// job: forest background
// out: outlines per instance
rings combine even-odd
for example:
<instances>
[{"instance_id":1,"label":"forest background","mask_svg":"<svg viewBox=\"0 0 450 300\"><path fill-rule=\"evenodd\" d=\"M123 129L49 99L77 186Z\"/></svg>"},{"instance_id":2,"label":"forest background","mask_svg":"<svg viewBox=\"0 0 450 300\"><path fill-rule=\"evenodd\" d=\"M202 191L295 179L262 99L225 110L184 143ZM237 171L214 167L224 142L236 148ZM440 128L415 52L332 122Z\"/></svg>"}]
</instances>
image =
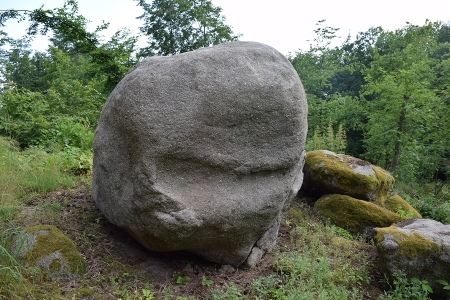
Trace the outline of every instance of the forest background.
<instances>
[{"instance_id":1,"label":"forest background","mask_svg":"<svg viewBox=\"0 0 450 300\"><path fill-rule=\"evenodd\" d=\"M101 40L101 32L109 26L105 23L92 32L87 30L88 20L78 13L77 0L67 0L62 8L47 10L42 7L31 11L8 10L0 12L0 135L16 141L20 149L40 149L48 153L63 153L70 158L69 171L81 173L89 171L92 154L92 138L102 107L111 91L133 65L145 57L155 55L172 55L229 41L239 40L240 35L234 33L226 23L220 7L214 6L210 0L155 0L149 4L143 0L135 0L144 12L139 18L145 23L139 30L149 39L146 47L136 47L137 38L126 29L118 31L107 41ZM392 172L399 182L418 183L432 183L434 195L442 191L450 174L450 141L449 137L450 93L450 24L428 21L422 25L407 24L402 28L392 31L374 27L358 34L353 41L349 37L339 46L334 46L339 29L328 26L325 20L319 20L315 32L315 37L307 51L301 50L287 57L298 73L306 90L309 108L308 119L309 128L307 149L327 149L367 160ZM12 39L1 29L10 18L30 25L23 39ZM47 51L41 52L30 49L30 43L36 35L52 33Z\"/></svg>"},{"instance_id":2,"label":"forest background","mask_svg":"<svg viewBox=\"0 0 450 300\"><path fill-rule=\"evenodd\" d=\"M77 0L66 0L63 7L52 9L37 8L33 10L0 10L0 299L66 299L67 287L59 286L32 269L25 268L17 259L13 247L14 238L20 230L20 216L28 209L46 212L45 222L54 222L72 232L78 247L100 271L92 278L90 272L73 291L73 295L80 293L101 294L100 299L155 299L153 295L169 295L170 289L159 291L121 262L119 249L109 252L111 234L107 235L108 224L100 214L87 213L89 206L94 211L90 195L93 138L102 107L114 87L134 65L145 57L157 55L172 55L241 38L226 22L220 7L214 6L210 0L134 0L142 10L140 33L148 39L144 47L137 47L138 38L125 29L119 31L106 41L101 36L110 24L104 23L92 31L87 30L89 21L79 13ZM393 191L399 194L417 209L423 217L450 224L450 24L426 21L423 25L408 24L394 31L373 27L336 47L339 29L327 25L325 20L319 20L309 49L299 51L287 57L301 78L307 95L309 131L306 150L326 149L364 159L389 171L397 178ZM384 295L381 299L427 299L422 280L415 285L408 279L399 277L387 293L378 281L374 254L364 239L343 251L333 245L326 254L325 245L337 235L351 239L351 246L359 238L325 221L317 221L312 211L303 206L301 210L291 209L283 225L293 240L298 239L298 250L275 254L279 274L255 279L251 285L242 284L254 297L243 296L232 282L225 282L226 292L212 290L212 299L285 299L292 295L291 299L330 299L330 295L336 297L338 288L343 294L339 299L360 299L365 294ZM12 39L4 30L11 20L30 24L22 39ZM51 35L47 51L36 51L30 46L37 35ZM190 280L177 271L173 273L174 287L179 289ZM198 279L198 285L205 289L221 278L208 276ZM67 212L77 221L67 222L60 215ZM181 291L179 299L193 299ZM421 291L426 296L412 298L410 292L415 295ZM283 266L294 271L283 274ZM334 262L335 266L324 266L328 262ZM191 274L193 287L196 279Z\"/></svg>"}]
</instances>

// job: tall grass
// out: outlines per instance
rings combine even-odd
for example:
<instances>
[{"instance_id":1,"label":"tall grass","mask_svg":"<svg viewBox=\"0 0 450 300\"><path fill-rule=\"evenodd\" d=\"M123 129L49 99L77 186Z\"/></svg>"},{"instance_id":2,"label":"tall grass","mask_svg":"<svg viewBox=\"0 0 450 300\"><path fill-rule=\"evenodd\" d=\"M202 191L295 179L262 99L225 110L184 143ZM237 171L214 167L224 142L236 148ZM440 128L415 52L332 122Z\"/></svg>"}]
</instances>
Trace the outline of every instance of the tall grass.
<instances>
[{"instance_id":1,"label":"tall grass","mask_svg":"<svg viewBox=\"0 0 450 300\"><path fill-rule=\"evenodd\" d=\"M19 230L14 224L14 217L17 207L21 206L23 198L30 194L47 192L62 186L69 186L74 184L78 178L70 171L77 167L77 156L72 153L61 152L49 153L40 148L29 148L21 152L14 141L0 137L0 299L23 299L27 294L27 287L30 283L28 277L32 277L33 270L24 268L18 259L13 246L14 238Z\"/></svg>"},{"instance_id":2,"label":"tall grass","mask_svg":"<svg viewBox=\"0 0 450 300\"><path fill-rule=\"evenodd\" d=\"M14 142L0 137L0 205L6 203L11 203L29 193L40 193L52 190L60 186L68 186L74 184L75 180L74 176L65 170L69 169L67 156L62 153L54 153L50 154L39 148L32 148L22 151L20 151Z\"/></svg>"},{"instance_id":3,"label":"tall grass","mask_svg":"<svg viewBox=\"0 0 450 300\"><path fill-rule=\"evenodd\" d=\"M26 272L25 271L17 259L13 254L12 244L13 238L15 234L15 230L11 228L7 228L4 223L0 225L2 232L0 235L0 299L4 298L7 299L20 299L20 295L24 289L22 273Z\"/></svg>"},{"instance_id":4,"label":"tall grass","mask_svg":"<svg viewBox=\"0 0 450 300\"><path fill-rule=\"evenodd\" d=\"M303 212L304 218L291 232L291 239L295 242L297 250L278 253L276 258L275 267L283 282L283 299L361 299L364 297L357 288L370 285L369 254L366 250L368 246L362 241L351 240L341 237L340 231L336 231L334 226L314 220ZM304 207L301 211L308 212L308 208ZM351 236L348 232L345 236Z\"/></svg>"}]
</instances>

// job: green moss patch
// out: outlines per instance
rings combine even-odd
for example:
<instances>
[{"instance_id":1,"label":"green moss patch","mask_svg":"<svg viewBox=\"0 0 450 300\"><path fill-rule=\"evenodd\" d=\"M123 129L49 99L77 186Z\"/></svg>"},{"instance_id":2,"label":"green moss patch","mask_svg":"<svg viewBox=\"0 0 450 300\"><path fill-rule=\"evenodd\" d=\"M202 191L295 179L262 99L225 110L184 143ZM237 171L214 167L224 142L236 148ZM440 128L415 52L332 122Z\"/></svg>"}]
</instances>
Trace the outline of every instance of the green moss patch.
<instances>
[{"instance_id":1,"label":"green moss patch","mask_svg":"<svg viewBox=\"0 0 450 300\"><path fill-rule=\"evenodd\" d=\"M418 257L423 259L439 252L440 248L437 243L420 235L419 233L415 232L412 234L407 234L400 231L394 226L391 226L387 228L377 228L377 233L375 237L375 242L379 250L383 253L383 249L381 244L385 238L385 235L389 235L393 237L394 241L399 245L398 252L399 256L405 257L412 260Z\"/></svg>"},{"instance_id":2,"label":"green moss patch","mask_svg":"<svg viewBox=\"0 0 450 300\"><path fill-rule=\"evenodd\" d=\"M86 265L84 260L80 253L76 250L74 243L56 227L51 225L36 225L38 226L28 227L24 230L25 233L18 238L24 240L23 247L25 247L22 252L21 259L27 266L39 266L49 273L50 277L71 277L86 273Z\"/></svg>"},{"instance_id":3,"label":"green moss patch","mask_svg":"<svg viewBox=\"0 0 450 300\"><path fill-rule=\"evenodd\" d=\"M398 214L404 218L422 218L421 214L415 209L405 200L403 198L396 194L394 194L389 197L386 201L383 206L389 210Z\"/></svg>"},{"instance_id":4,"label":"green moss patch","mask_svg":"<svg viewBox=\"0 0 450 300\"><path fill-rule=\"evenodd\" d=\"M311 181L315 185L321 185L332 193L348 195L358 199L367 200L381 204L386 200L389 191L394 182L393 176L383 169L372 165L368 162L347 155L335 154L332 152L319 150L313 151L307 153L305 165L305 177L306 181Z\"/></svg>"},{"instance_id":5,"label":"green moss patch","mask_svg":"<svg viewBox=\"0 0 450 300\"><path fill-rule=\"evenodd\" d=\"M398 215L382 207L370 202L356 199L345 195L334 194L330 195L325 195L315 202L315 207L320 214L325 217L330 219L333 223L340 227L345 229L354 234L363 232L368 227L386 227L391 225L396 222L400 221L401 219Z\"/></svg>"}]
</instances>

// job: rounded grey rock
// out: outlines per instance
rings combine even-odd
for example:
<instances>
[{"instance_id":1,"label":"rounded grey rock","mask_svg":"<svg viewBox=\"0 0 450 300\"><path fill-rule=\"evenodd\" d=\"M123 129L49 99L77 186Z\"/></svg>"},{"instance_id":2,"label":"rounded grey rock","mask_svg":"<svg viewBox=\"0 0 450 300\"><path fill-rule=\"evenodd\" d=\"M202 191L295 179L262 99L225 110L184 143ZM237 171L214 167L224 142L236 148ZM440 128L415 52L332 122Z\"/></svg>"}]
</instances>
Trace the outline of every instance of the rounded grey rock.
<instances>
[{"instance_id":1,"label":"rounded grey rock","mask_svg":"<svg viewBox=\"0 0 450 300\"><path fill-rule=\"evenodd\" d=\"M305 95L300 79L290 63L282 54L267 45L251 42L234 42L167 57L150 57L137 64L114 89L104 106L94 140L93 197L98 207L109 221L126 230L145 247L154 251L186 250L218 263L239 266L246 260L255 244L263 251L270 251L275 242L281 213L298 191L303 180L304 146L307 128L307 107Z\"/></svg>"}]
</instances>

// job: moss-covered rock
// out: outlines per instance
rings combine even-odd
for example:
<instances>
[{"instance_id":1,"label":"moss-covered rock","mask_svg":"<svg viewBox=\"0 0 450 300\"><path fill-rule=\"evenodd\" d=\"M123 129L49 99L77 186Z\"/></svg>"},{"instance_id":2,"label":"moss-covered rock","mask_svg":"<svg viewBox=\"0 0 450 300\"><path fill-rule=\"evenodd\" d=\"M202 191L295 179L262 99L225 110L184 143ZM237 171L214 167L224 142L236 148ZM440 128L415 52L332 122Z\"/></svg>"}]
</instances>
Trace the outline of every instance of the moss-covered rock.
<instances>
[{"instance_id":1,"label":"moss-covered rock","mask_svg":"<svg viewBox=\"0 0 450 300\"><path fill-rule=\"evenodd\" d=\"M315 204L315 209L323 216L330 219L333 223L340 227L345 229L354 234L361 233L371 233L371 229L378 227L386 227L401 220L400 216L380 206L370 202L356 199L346 195L334 194L325 195L318 199Z\"/></svg>"},{"instance_id":2,"label":"moss-covered rock","mask_svg":"<svg viewBox=\"0 0 450 300\"><path fill-rule=\"evenodd\" d=\"M14 247L18 252L19 257L26 267L37 267L45 272L53 279L72 279L86 272L86 265L84 259L77 250L73 242L56 227L51 225L36 225L38 226L27 227L15 240Z\"/></svg>"},{"instance_id":3,"label":"moss-covered rock","mask_svg":"<svg viewBox=\"0 0 450 300\"><path fill-rule=\"evenodd\" d=\"M400 196L396 194L389 196L387 200L385 201L383 206L389 210L398 214L403 218L405 219L416 218L422 218L421 214L415 209L405 200Z\"/></svg>"},{"instance_id":4,"label":"moss-covered rock","mask_svg":"<svg viewBox=\"0 0 450 300\"><path fill-rule=\"evenodd\" d=\"M387 274L391 275L399 271L404 272L407 278L412 278L414 277L429 281L430 285L437 296L445 298L446 294L440 285L435 281L441 279L450 282L450 225L445 225L434 220L422 219L408 219L387 228L375 228L376 234L374 238L375 244L378 250L381 265Z\"/></svg>"},{"instance_id":5,"label":"moss-covered rock","mask_svg":"<svg viewBox=\"0 0 450 300\"><path fill-rule=\"evenodd\" d=\"M383 204L387 197L390 189L394 182L394 178L389 172L366 161L361 160L351 156L340 154L336 154L330 151L321 150L307 152L304 170L304 181L302 189L308 193L314 194L318 197L325 194L338 194L347 195L357 199L366 200Z\"/></svg>"}]
</instances>

